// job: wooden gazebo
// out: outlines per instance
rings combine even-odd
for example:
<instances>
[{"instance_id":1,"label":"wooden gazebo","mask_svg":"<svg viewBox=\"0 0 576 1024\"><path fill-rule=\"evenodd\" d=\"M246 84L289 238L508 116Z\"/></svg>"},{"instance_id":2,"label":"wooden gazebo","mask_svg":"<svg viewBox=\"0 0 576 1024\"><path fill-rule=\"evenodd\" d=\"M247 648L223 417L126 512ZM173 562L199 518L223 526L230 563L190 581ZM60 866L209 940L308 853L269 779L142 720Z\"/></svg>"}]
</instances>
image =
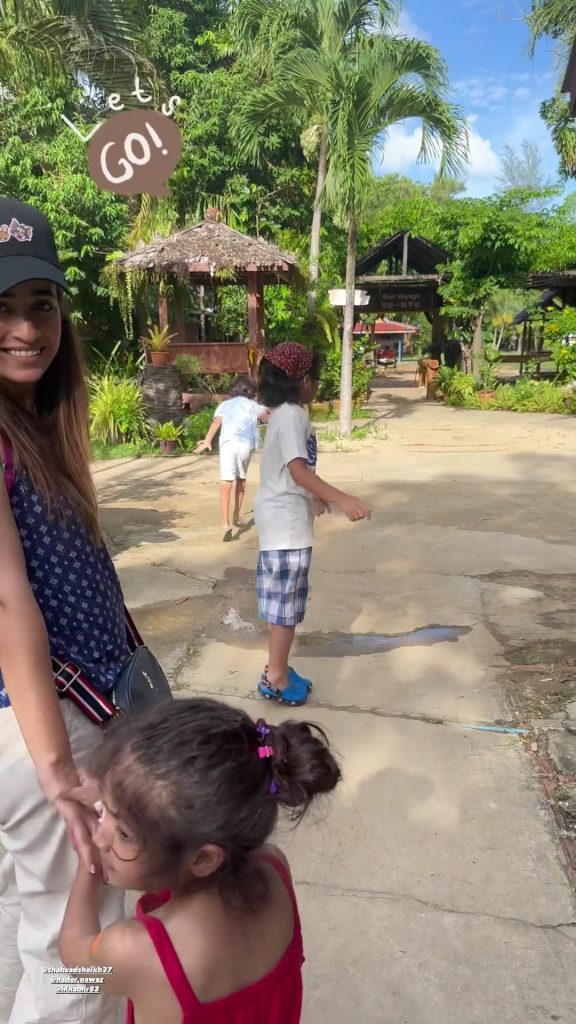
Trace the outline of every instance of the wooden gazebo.
<instances>
[{"instance_id":1,"label":"wooden gazebo","mask_svg":"<svg viewBox=\"0 0 576 1024\"><path fill-rule=\"evenodd\" d=\"M449 254L434 244L407 231L401 231L382 240L356 263L356 285L369 294L369 302L362 310L379 314L423 312L432 326L432 343L441 341L442 331L441 309L442 301L438 288L442 280L438 267L449 264Z\"/></svg>"},{"instance_id":2,"label":"wooden gazebo","mask_svg":"<svg viewBox=\"0 0 576 1024\"><path fill-rule=\"evenodd\" d=\"M167 325L175 336L169 345L169 361L173 362L179 354L190 353L199 357L206 372L246 372L249 366L248 350L263 350L265 336L264 287L271 284L294 283L299 278L296 259L267 242L247 236L218 221L215 213L211 212L205 221L193 227L173 233L168 238L158 237L150 244L141 244L131 253L113 262L113 273L127 276L135 272L150 277L151 283L180 279L195 287L217 289L218 285L239 285L247 288L248 343L215 340L208 342L201 338L198 322L187 322L183 300L176 290L171 311L165 289L159 288L158 305L158 322L161 328Z\"/></svg>"}]
</instances>

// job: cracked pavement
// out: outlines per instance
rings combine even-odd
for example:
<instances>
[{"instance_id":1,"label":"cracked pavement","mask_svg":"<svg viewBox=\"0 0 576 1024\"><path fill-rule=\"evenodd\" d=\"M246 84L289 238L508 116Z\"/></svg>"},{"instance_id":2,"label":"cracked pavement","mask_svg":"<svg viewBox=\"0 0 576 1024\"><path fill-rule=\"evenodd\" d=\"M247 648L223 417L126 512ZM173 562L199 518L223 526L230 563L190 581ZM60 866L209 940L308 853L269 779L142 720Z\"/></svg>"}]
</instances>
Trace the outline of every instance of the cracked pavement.
<instances>
[{"instance_id":1,"label":"cracked pavement","mask_svg":"<svg viewBox=\"0 0 576 1024\"><path fill-rule=\"evenodd\" d=\"M402 386L377 395L376 407L388 435L346 452L322 452L318 470L336 485L351 489L374 504L373 523L352 526L335 513L318 524L309 612L293 662L315 685L308 709L284 709L257 701L254 688L263 664L264 643L256 615L253 578L258 546L253 529L231 544L221 544L217 518L218 467L216 458L138 460L95 466L103 518L130 606L143 633L164 664L177 692L218 696L275 720L303 715L324 725L342 759L345 780L338 793L297 829L282 824L277 839L290 857L299 894L307 958L305 1024L385 1024L538 1024L576 1021L576 900L563 868L554 822L517 736L472 730L471 725L511 722L503 681L508 668L507 651L529 643L565 644L573 639L574 501L576 490L576 418L466 412L413 401L417 391ZM409 633L429 626L462 627L459 638L374 650L374 636ZM248 512L258 474L255 462L249 478ZM344 646L339 657L327 656L334 637Z\"/></svg>"}]
</instances>

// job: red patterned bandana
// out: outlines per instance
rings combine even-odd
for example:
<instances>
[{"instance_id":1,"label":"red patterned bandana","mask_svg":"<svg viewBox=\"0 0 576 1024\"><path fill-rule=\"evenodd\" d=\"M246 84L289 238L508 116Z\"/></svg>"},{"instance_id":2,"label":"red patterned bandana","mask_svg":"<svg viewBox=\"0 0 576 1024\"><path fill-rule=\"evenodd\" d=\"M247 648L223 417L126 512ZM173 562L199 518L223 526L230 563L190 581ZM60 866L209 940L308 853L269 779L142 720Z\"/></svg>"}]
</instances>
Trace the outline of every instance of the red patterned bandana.
<instances>
[{"instance_id":1,"label":"red patterned bandana","mask_svg":"<svg viewBox=\"0 0 576 1024\"><path fill-rule=\"evenodd\" d=\"M303 381L310 371L313 363L313 354L311 350L300 344L291 342L287 342L279 345L264 355L264 359L283 371L291 380L298 382Z\"/></svg>"}]
</instances>

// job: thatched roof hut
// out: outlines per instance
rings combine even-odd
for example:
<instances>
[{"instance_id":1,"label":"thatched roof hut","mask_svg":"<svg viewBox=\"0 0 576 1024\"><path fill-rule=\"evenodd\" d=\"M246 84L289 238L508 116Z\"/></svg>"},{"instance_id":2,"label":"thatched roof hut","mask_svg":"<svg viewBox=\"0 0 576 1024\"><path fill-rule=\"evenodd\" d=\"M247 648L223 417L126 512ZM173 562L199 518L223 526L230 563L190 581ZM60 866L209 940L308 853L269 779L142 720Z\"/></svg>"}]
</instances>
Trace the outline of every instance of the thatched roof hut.
<instances>
[{"instance_id":1,"label":"thatched roof hut","mask_svg":"<svg viewBox=\"0 0 576 1024\"><path fill-rule=\"evenodd\" d=\"M107 273L112 276L129 280L150 278L150 282L168 282L171 278L184 280L195 286L237 285L248 287L248 346L252 349L262 349L264 345L264 286L274 284L294 284L300 279L296 258L283 252L271 243L245 235L217 221L217 211L211 210L205 221L190 228L174 232L168 238L158 237L151 243L138 245L132 252L111 262ZM175 339L171 345L171 357L175 356L176 350L200 351L189 346L198 340L191 334L191 325L186 325L182 301L176 297L174 315ZM160 288L158 307L160 328L169 325L169 312L165 289ZM235 369L239 364L235 360L238 353L229 353ZM215 353L205 353L209 363ZM224 356L223 348L218 350L218 358Z\"/></svg>"},{"instance_id":2,"label":"thatched roof hut","mask_svg":"<svg viewBox=\"0 0 576 1024\"><path fill-rule=\"evenodd\" d=\"M172 275L191 278L194 283L210 283L215 276L228 283L247 284L250 274L261 274L262 284L269 284L294 281L298 273L296 259L269 243L249 237L213 219L208 219L202 223L174 233L167 238L157 237L152 243L139 245L133 252L114 261L113 266L116 273L152 270L157 276Z\"/></svg>"}]
</instances>

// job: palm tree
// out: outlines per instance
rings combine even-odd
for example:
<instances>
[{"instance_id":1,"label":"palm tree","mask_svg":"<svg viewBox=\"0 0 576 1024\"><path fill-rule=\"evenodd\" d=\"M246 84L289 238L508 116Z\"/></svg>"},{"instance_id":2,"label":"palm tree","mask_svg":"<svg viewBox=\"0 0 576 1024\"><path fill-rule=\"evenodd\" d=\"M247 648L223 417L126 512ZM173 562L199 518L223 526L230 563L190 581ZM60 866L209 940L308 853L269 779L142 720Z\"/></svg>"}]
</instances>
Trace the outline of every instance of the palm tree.
<instances>
[{"instance_id":1,"label":"palm tree","mask_svg":"<svg viewBox=\"0 0 576 1024\"><path fill-rule=\"evenodd\" d=\"M438 51L427 43L407 38L382 34L369 37L359 37L343 59L334 59L327 53L322 60L310 60L294 70L296 88L303 79L302 89L307 92L313 82L333 97L327 128L328 144L328 167L323 200L347 231L346 302L344 317L341 390L341 433L348 437L352 428L352 376L354 301L358 224L375 148L384 146L387 133L392 126L407 119L419 119L422 125L422 139L419 159L425 162L440 156L439 173L457 175L466 163L468 134L461 112L447 101L448 77L446 64Z\"/></svg>"},{"instance_id":2,"label":"palm tree","mask_svg":"<svg viewBox=\"0 0 576 1024\"><path fill-rule=\"evenodd\" d=\"M138 38L143 26L140 6L133 0L127 3L122 0L0 0L0 86L12 94L26 91L32 82L55 81L81 76L104 92L118 92L124 96L132 91L135 72L152 82L154 91L158 95L158 82L154 67L139 51Z\"/></svg>"},{"instance_id":3,"label":"palm tree","mask_svg":"<svg viewBox=\"0 0 576 1024\"><path fill-rule=\"evenodd\" d=\"M350 435L352 424L352 362L355 272L359 218L369 179L374 148L383 144L390 126L414 117L422 121L421 161L440 155L439 173L457 175L465 163L468 132L459 110L447 101L448 75L446 63L436 49L426 42L390 34L397 10L389 0L260 0L240 0L238 11L261 12L261 28L254 37L272 57L269 73L264 63L265 83L248 97L240 116L240 139L247 152L258 154L261 127L272 117L293 110L303 119L316 120L320 137L317 190L311 247L311 282L318 277L314 263L319 246L320 208L329 208L348 233L341 395L341 433ZM283 40L279 59L273 52L273 39ZM292 21L293 3L297 5L297 22Z\"/></svg>"},{"instance_id":4,"label":"palm tree","mask_svg":"<svg viewBox=\"0 0 576 1024\"><path fill-rule=\"evenodd\" d=\"M313 78L306 80L301 75L297 88L292 77L303 61L344 60L359 35L390 29L394 23L396 10L393 0L239 0L232 20L231 33L239 53L248 54L251 65L258 69L258 83L248 96L239 114L239 144L247 157L259 159L263 130L267 122L276 117L295 116L305 152L317 158L317 179L310 238L309 270L310 288L308 299L309 316L313 318L316 308L316 284L318 279L322 214L321 199L328 169L328 123L334 95Z\"/></svg>"},{"instance_id":5,"label":"palm tree","mask_svg":"<svg viewBox=\"0 0 576 1024\"><path fill-rule=\"evenodd\" d=\"M530 31L530 55L534 55L538 41L547 36L557 40L557 62L560 66L565 67L576 31L576 0L532 0L531 8L524 19ZM555 95L541 104L540 113L550 132L554 146L559 156L562 172L569 177L576 177L576 119L571 115L569 106L562 92L562 78L558 81Z\"/></svg>"}]
</instances>

